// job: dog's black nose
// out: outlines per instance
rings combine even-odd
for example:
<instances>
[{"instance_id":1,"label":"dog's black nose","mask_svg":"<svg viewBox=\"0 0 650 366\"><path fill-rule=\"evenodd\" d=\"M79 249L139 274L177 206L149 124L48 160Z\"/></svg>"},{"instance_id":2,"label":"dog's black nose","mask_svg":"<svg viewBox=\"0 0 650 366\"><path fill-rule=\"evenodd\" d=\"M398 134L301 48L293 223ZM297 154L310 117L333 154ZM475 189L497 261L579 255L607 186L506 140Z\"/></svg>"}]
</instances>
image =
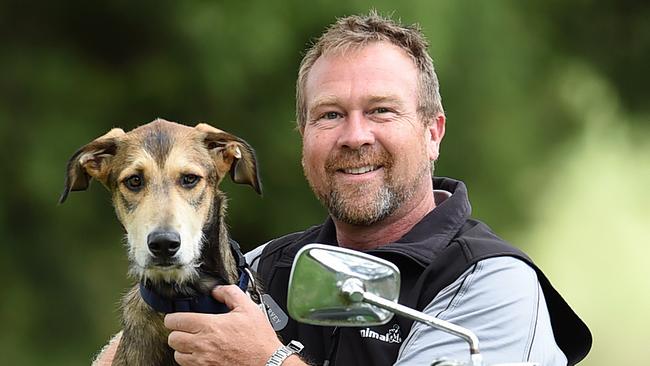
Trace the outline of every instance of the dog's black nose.
<instances>
[{"instance_id":1,"label":"dog's black nose","mask_svg":"<svg viewBox=\"0 0 650 366\"><path fill-rule=\"evenodd\" d=\"M169 259L179 250L181 242L180 236L177 232L163 231L154 231L148 235L147 239L148 247L151 252L156 258L163 259Z\"/></svg>"}]
</instances>

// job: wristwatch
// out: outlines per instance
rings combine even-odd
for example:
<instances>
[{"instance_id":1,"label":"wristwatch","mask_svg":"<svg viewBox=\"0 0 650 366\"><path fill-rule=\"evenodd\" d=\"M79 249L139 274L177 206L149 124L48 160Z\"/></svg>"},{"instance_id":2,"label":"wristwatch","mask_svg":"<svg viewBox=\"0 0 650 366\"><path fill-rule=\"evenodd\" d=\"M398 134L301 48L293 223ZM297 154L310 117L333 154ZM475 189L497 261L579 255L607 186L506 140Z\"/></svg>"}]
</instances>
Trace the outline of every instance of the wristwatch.
<instances>
[{"instance_id":1,"label":"wristwatch","mask_svg":"<svg viewBox=\"0 0 650 366\"><path fill-rule=\"evenodd\" d=\"M299 341L292 340L289 344L279 347L271 356L267 362L265 366L279 366L291 355L295 353L299 353L304 347L302 343L298 342Z\"/></svg>"}]
</instances>

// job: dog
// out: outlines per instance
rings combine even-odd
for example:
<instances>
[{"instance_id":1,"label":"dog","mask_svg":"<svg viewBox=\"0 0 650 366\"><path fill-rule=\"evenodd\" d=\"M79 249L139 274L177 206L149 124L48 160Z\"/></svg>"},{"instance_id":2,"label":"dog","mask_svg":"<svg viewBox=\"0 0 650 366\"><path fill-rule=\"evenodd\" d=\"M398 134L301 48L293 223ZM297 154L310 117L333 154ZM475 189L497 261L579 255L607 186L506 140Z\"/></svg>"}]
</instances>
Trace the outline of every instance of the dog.
<instances>
[{"instance_id":1,"label":"dog","mask_svg":"<svg viewBox=\"0 0 650 366\"><path fill-rule=\"evenodd\" d=\"M192 311L192 304L215 301L209 294L216 285L237 283L238 279L242 288L247 287L247 278L242 266L243 258L236 243L229 239L225 222L227 199L218 187L225 176L229 174L234 182L249 185L260 195L261 189L255 153L248 143L242 139L204 123L191 127L160 119L126 132L118 127L82 147L72 155L67 164L65 186L58 202L63 203L71 191L82 191L87 189L92 178L100 182L111 192L116 215L125 230L130 265L129 272L139 282L124 296L121 307L123 331L112 365L176 365L172 349L166 344L169 332L163 325L164 313L175 311Z\"/></svg>"}]
</instances>

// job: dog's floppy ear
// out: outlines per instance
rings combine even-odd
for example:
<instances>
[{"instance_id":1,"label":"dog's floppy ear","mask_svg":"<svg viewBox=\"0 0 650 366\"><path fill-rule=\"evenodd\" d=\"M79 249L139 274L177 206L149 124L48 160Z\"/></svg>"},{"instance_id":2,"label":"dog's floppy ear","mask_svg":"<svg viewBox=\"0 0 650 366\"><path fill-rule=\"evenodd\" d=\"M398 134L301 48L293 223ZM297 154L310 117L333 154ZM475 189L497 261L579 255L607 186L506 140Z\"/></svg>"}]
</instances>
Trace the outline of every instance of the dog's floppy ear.
<instances>
[{"instance_id":1,"label":"dog's floppy ear","mask_svg":"<svg viewBox=\"0 0 650 366\"><path fill-rule=\"evenodd\" d=\"M95 178L105 184L109 171L109 162L111 157L114 156L117 149L117 140L126 133L122 129L114 128L104 135L98 138L77 150L68 161L66 171L65 187L59 199L59 203L63 203L71 191L82 191L87 189L91 178Z\"/></svg>"},{"instance_id":2,"label":"dog's floppy ear","mask_svg":"<svg viewBox=\"0 0 650 366\"><path fill-rule=\"evenodd\" d=\"M232 180L237 183L250 185L259 194L263 193L258 173L256 157L254 151L248 143L242 139L204 123L200 123L194 128L204 134L204 142L210 153L214 158L219 175L223 176L229 171Z\"/></svg>"}]
</instances>

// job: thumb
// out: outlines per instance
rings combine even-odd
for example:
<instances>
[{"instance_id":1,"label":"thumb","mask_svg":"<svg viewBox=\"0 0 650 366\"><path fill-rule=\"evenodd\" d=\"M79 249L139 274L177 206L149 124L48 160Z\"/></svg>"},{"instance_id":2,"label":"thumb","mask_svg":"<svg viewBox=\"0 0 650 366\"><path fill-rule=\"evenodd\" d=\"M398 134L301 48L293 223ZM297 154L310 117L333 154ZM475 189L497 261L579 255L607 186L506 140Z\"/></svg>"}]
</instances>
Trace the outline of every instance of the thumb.
<instances>
[{"instance_id":1,"label":"thumb","mask_svg":"<svg viewBox=\"0 0 650 366\"><path fill-rule=\"evenodd\" d=\"M221 286L216 286L212 291L212 296L217 300L223 303L231 310L247 305L251 301L247 295L236 285L223 285Z\"/></svg>"}]
</instances>

